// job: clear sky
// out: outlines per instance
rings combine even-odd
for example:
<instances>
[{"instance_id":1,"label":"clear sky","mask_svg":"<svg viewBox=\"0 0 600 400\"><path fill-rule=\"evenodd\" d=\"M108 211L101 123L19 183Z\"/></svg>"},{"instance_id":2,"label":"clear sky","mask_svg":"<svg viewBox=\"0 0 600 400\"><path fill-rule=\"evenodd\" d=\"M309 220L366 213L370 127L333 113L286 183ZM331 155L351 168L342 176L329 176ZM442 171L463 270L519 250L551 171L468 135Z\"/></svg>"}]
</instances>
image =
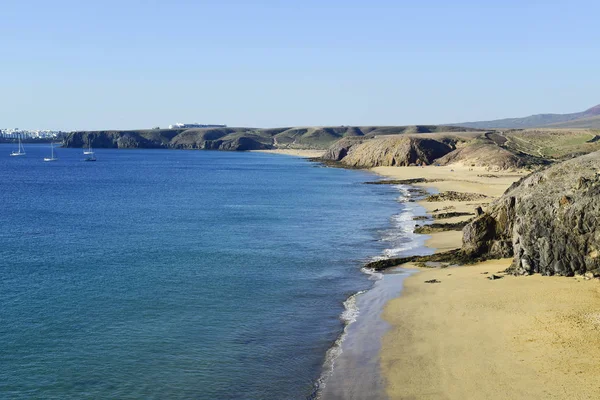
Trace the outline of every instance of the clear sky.
<instances>
[{"instance_id":1,"label":"clear sky","mask_svg":"<svg viewBox=\"0 0 600 400\"><path fill-rule=\"evenodd\" d=\"M309 125L396 125L457 122L520 116L545 112L576 112L600 103L600 27L600 1L567 1L401 0L203 1L101 0L93 1L1 1L0 6L0 128L51 129L119 129L161 127L177 122L223 123L232 126L267 127Z\"/></svg>"}]
</instances>

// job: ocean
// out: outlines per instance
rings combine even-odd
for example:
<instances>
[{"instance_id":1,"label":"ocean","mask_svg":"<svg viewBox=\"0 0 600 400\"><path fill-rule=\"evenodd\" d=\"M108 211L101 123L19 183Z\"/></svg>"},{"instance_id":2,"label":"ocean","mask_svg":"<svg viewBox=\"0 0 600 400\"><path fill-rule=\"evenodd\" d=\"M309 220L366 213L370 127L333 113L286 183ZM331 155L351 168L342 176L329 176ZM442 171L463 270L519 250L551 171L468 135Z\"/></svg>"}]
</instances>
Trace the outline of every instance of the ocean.
<instances>
[{"instance_id":1,"label":"ocean","mask_svg":"<svg viewBox=\"0 0 600 400\"><path fill-rule=\"evenodd\" d=\"M82 149L55 149L58 162L44 163L50 146L25 144L26 157L8 157L14 146L0 144L0 398L92 399L304 399L323 395L337 363L344 366L342 333L346 331L349 344L361 339L358 332L351 341L351 327L360 325L360 292L382 285L381 276L362 272L361 265L374 258L420 251L421 245L410 232L414 208L403 202L409 194L404 187L362 184L379 178L366 172L323 167L301 158L268 154L195 151L97 149L97 162L83 162ZM361 364L365 368L376 369L375 364ZM389 290L399 292L398 284Z\"/></svg>"}]
</instances>

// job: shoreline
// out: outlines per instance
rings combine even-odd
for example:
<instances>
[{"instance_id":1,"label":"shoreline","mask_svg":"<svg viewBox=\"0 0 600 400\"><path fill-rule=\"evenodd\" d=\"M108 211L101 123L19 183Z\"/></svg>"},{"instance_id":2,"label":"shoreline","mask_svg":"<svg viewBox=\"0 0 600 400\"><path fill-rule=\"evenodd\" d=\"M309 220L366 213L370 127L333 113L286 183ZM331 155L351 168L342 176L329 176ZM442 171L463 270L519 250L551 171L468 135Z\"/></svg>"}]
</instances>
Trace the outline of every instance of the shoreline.
<instances>
[{"instance_id":1,"label":"shoreline","mask_svg":"<svg viewBox=\"0 0 600 400\"><path fill-rule=\"evenodd\" d=\"M250 150L247 152L274 154L294 156L305 158L317 158L322 156L326 151L324 150L316 150L294 149L272 149L268 150Z\"/></svg>"},{"instance_id":2,"label":"shoreline","mask_svg":"<svg viewBox=\"0 0 600 400\"><path fill-rule=\"evenodd\" d=\"M386 382L386 392L389 399L496 399L517 398L590 399L600 397L600 386L595 383L600 365L600 281L581 278L531 276L517 277L501 274L511 263L511 259L487 261L464 267L438 268L421 268L409 263L401 267L418 271L404 280L400 296L386 303L383 308L383 317L391 326L384 336L380 352L380 368ZM430 216L444 212L473 213L475 206L484 206L502 194L511 183L524 176L525 172L490 171L462 166L428 167L378 167L370 170L391 179L426 178L426 182L412 183L415 187L442 192L451 191L484 194L490 198L473 201L418 202ZM428 234L426 246L440 252L459 248L462 243L462 231L445 231ZM460 222L472 216L464 216L435 219L436 223ZM493 274L500 276L497 280L486 279ZM425 284L429 280L436 280L437 284Z\"/></svg>"},{"instance_id":3,"label":"shoreline","mask_svg":"<svg viewBox=\"0 0 600 400\"><path fill-rule=\"evenodd\" d=\"M382 317L385 304L399 295L402 290L402 282L415 271L404 269L391 269L381 272L377 272L364 267L360 269L373 281L371 287L351 295L344 303L345 309L341 317L345 324L343 331L336 341L334 346L328 350L323 368L323 373L319 381L322 385L318 392L319 399L328 400L363 399L385 399L385 384L379 361L379 355L384 334L389 330L390 326ZM412 229L416 223L415 217L422 216L424 211L420 206L410 200L412 194L406 185L394 185L395 193L394 201L399 204L399 211L390 216L390 229L386 229L387 233L392 235L391 239L383 234L378 240L383 242L390 241L390 245L383 248L381 252L370 260L403 254L409 255L426 253L425 237L414 233ZM411 228L406 230L407 225Z\"/></svg>"},{"instance_id":4,"label":"shoreline","mask_svg":"<svg viewBox=\"0 0 600 400\"><path fill-rule=\"evenodd\" d=\"M384 333L391 327L383 318L384 304L396 297L402 290L402 281L417 271L393 269L383 272L370 271L363 267L366 261L361 269L368 280L374 281L370 287L352 294L343 302L344 310L339 318L343 325L341 333L325 353L320 375L313 383L313 390L306 396L306 400L336 400L369 398L374 399L386 399L385 383L379 363L379 354ZM322 150L270 149L272 150L251 150L247 152L300 157L314 162L326 152ZM418 206L410 206L409 199L411 195L408 190L398 190L393 201L406 205L400 209L400 214L391 214L390 220L404 212L409 213L411 217L424 214L423 208ZM405 251L417 254L427 249L424 239L411 231L407 236L412 236L409 241L410 245ZM382 253L371 258L394 256L387 253L389 249L383 249ZM359 169L376 177L380 174L369 170ZM399 201L400 196L403 200Z\"/></svg>"}]
</instances>

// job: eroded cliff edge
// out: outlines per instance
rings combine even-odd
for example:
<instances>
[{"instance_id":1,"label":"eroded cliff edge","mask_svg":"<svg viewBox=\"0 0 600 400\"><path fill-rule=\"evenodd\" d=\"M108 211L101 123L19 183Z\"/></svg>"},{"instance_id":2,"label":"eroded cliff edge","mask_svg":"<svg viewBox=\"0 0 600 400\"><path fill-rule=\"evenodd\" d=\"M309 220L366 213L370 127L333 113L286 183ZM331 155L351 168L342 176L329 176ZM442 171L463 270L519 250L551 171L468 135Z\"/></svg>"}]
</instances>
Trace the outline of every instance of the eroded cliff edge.
<instances>
[{"instance_id":1,"label":"eroded cliff edge","mask_svg":"<svg viewBox=\"0 0 600 400\"><path fill-rule=\"evenodd\" d=\"M569 275L590 273L596 276L600 274L600 152L594 152L552 166L529 175L514 184L481 215L465 226L463 233L463 244L462 251L466 257L482 259L514 257L511 269L518 274Z\"/></svg>"}]
</instances>

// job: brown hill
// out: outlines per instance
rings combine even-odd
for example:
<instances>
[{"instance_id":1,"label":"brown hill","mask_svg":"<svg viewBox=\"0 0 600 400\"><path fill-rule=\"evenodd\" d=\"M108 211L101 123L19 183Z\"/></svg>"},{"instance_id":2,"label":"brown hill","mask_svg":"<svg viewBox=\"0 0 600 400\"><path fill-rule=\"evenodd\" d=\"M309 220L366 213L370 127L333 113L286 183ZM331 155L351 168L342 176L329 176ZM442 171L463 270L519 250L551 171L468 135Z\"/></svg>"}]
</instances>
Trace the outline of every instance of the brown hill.
<instances>
[{"instance_id":1,"label":"brown hill","mask_svg":"<svg viewBox=\"0 0 600 400\"><path fill-rule=\"evenodd\" d=\"M361 143L351 143L346 155L340 159L343 164L355 167L396 166L407 166L413 164L419 165L424 164L431 164L436 159L448 153L453 149L450 145L433 139L423 138L419 138L412 136L399 137L387 137L368 140Z\"/></svg>"},{"instance_id":2,"label":"brown hill","mask_svg":"<svg viewBox=\"0 0 600 400\"><path fill-rule=\"evenodd\" d=\"M577 128L596 128L600 129L600 118L595 118L600 116L600 104L581 112L566 114L538 114L520 118L509 118L487 121L463 122L450 125L467 127L481 129L520 129L546 127Z\"/></svg>"}]
</instances>

